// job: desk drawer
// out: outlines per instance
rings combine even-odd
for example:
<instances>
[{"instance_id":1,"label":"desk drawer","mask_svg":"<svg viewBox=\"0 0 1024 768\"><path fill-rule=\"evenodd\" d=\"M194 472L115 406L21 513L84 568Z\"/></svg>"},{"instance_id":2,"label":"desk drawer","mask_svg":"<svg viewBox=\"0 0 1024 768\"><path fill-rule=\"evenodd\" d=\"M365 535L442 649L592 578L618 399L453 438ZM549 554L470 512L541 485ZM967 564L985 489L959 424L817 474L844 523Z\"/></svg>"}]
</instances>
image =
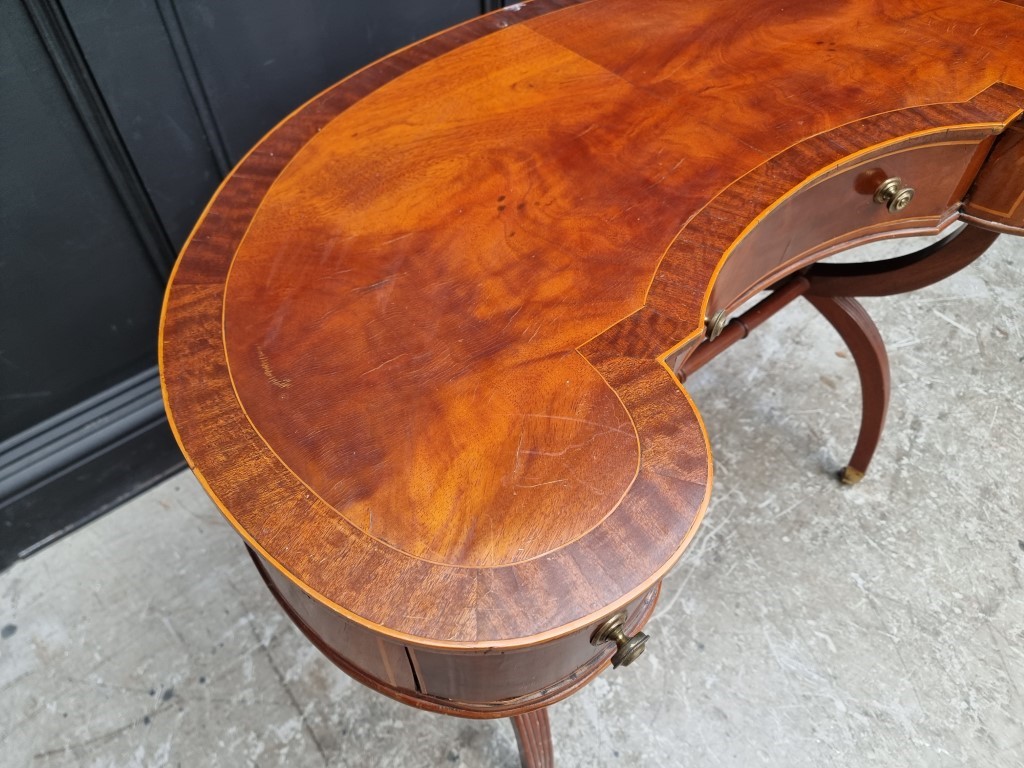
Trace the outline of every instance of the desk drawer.
<instances>
[{"instance_id":1,"label":"desk drawer","mask_svg":"<svg viewBox=\"0 0 1024 768\"><path fill-rule=\"evenodd\" d=\"M778 201L753 222L733 246L716 279L711 296L709 315L718 310L729 312L751 296L787 274L832 253L882 237L932 233L951 221L987 154L994 138L990 132L971 127L921 136L911 136L849 158L817 174ZM895 195L906 189L914 190L905 207L876 200L876 193L887 180L897 180L889 182Z\"/></svg>"},{"instance_id":2,"label":"desk drawer","mask_svg":"<svg viewBox=\"0 0 1024 768\"><path fill-rule=\"evenodd\" d=\"M603 620L598 620L585 628L554 640L524 647L480 652L444 652L418 648L410 648L422 694L449 701L453 706L476 711L482 716L499 716L520 708L532 708L539 701L557 701L583 685L603 668L617 647L611 641L595 648L590 639ZM660 582L625 607L625 630L628 635L634 634L649 619L660 588Z\"/></svg>"},{"instance_id":3,"label":"desk drawer","mask_svg":"<svg viewBox=\"0 0 1024 768\"><path fill-rule=\"evenodd\" d=\"M337 612L311 596L255 551L249 550L267 586L294 623L332 662L361 682L389 696L421 708L472 717L503 717L560 700L586 683L603 669L617 648L613 641L595 647L590 639L607 616L562 637L541 641L524 638L520 646L455 650L403 642L383 631L377 632ZM632 635L649 620L660 590L660 581L625 606L625 634Z\"/></svg>"}]
</instances>

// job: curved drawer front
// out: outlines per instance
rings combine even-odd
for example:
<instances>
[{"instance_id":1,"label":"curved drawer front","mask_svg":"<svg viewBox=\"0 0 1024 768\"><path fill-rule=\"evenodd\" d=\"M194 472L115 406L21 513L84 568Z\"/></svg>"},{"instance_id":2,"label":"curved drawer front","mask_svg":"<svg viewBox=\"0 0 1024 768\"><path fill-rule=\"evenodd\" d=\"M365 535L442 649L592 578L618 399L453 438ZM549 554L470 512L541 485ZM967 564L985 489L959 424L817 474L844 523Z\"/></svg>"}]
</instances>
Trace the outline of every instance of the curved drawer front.
<instances>
[{"instance_id":1,"label":"curved drawer front","mask_svg":"<svg viewBox=\"0 0 1024 768\"><path fill-rule=\"evenodd\" d=\"M953 219L966 192L994 141L991 130L972 126L907 137L854 156L818 174L780 200L753 222L731 249L716 278L709 303L709 314L719 310L729 311L776 280L821 257L880 237L934 232ZM884 199L876 201L876 193L888 181L892 195L911 188L914 194L905 207L889 206Z\"/></svg>"},{"instance_id":2,"label":"curved drawer front","mask_svg":"<svg viewBox=\"0 0 1024 768\"><path fill-rule=\"evenodd\" d=\"M615 649L613 642L594 647L590 640L601 621L584 629L542 644L509 650L458 653L410 648L422 692L432 697L446 699L478 712L501 716L511 709L525 708L530 709L561 699L588 681L604 668ZM625 607L627 634L631 634L645 624L651 613L660 588L660 582Z\"/></svg>"},{"instance_id":3,"label":"curved drawer front","mask_svg":"<svg viewBox=\"0 0 1024 768\"><path fill-rule=\"evenodd\" d=\"M572 693L604 669L616 648L613 642L596 647L589 641L602 621L562 637L534 645L490 650L444 650L404 643L388 635L357 624L306 593L262 557L250 550L255 564L275 597L302 632L329 658L349 674L378 691L418 707L470 717L502 717L550 704ZM660 589L660 582L624 607L627 615L624 625L627 634L632 634L648 621Z\"/></svg>"}]
</instances>

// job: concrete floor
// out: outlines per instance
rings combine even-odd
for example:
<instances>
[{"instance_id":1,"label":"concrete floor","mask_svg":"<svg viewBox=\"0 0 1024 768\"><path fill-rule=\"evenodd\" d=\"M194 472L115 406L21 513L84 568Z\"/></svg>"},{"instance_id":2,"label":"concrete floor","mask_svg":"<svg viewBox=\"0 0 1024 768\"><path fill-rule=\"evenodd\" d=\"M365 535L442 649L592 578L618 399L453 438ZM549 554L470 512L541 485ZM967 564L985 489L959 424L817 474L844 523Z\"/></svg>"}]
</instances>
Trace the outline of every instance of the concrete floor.
<instances>
[{"instance_id":1,"label":"concrete floor","mask_svg":"<svg viewBox=\"0 0 1024 768\"><path fill-rule=\"evenodd\" d=\"M550 713L560 766L773 766L781 768L1024 766L1024 396L1024 242L1003 238L979 263L944 283L904 298L866 301L887 340L895 382L888 429L871 471L861 486L842 488L832 477L852 447L859 418L859 391L850 357L827 325L800 302L700 373L689 385L710 429L716 458L716 489L703 529L665 584L646 655L629 669L611 671ZM516 766L512 728L504 721L469 721L418 712L369 691L329 665L288 622L259 581L239 541L186 472L0 575L0 763L4 766Z\"/></svg>"}]
</instances>

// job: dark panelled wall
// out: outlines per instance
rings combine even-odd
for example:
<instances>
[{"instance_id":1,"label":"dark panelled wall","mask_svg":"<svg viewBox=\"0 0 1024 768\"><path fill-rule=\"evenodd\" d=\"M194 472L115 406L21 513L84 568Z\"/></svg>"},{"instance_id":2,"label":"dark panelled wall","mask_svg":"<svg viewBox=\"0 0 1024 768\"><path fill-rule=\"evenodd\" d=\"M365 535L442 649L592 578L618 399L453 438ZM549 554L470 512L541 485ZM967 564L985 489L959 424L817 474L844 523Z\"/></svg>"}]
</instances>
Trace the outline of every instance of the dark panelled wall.
<instances>
[{"instance_id":1,"label":"dark panelled wall","mask_svg":"<svg viewBox=\"0 0 1024 768\"><path fill-rule=\"evenodd\" d=\"M0 10L0 569L183 466L163 415L156 369L156 338L162 292L175 255L220 179L265 132L308 98L359 67L403 45L501 4L492 0L216 0L108 0L2 0Z\"/></svg>"}]
</instances>

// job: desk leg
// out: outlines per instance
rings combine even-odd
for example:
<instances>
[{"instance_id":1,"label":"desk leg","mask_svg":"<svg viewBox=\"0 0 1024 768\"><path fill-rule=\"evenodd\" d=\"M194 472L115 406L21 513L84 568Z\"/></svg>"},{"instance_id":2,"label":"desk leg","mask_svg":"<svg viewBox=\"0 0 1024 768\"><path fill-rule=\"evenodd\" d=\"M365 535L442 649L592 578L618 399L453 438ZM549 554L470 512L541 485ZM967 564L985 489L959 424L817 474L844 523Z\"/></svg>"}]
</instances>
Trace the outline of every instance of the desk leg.
<instances>
[{"instance_id":1,"label":"desk leg","mask_svg":"<svg viewBox=\"0 0 1024 768\"><path fill-rule=\"evenodd\" d=\"M548 713L546 707L511 717L512 722L519 748L522 768L554 768L553 750L550 732Z\"/></svg>"},{"instance_id":2,"label":"desk leg","mask_svg":"<svg viewBox=\"0 0 1024 768\"><path fill-rule=\"evenodd\" d=\"M861 431L852 457L840 476L845 483L856 483L862 478L877 446L885 419L890 389L888 360L879 332L861 306L851 296L886 296L919 289L949 276L970 264L985 252L998 236L997 232L967 225L931 245L911 254L881 261L849 264L815 264L803 273L809 284L805 297L824 315L840 334L852 352L860 375L863 403Z\"/></svg>"},{"instance_id":3,"label":"desk leg","mask_svg":"<svg viewBox=\"0 0 1024 768\"><path fill-rule=\"evenodd\" d=\"M862 417L860 431L853 455L840 474L841 481L850 484L858 482L864 475L878 444L884 425L890 394L890 377L888 357L880 333L862 305L853 298L806 295L807 300L824 316L837 331L852 352L859 374L862 396Z\"/></svg>"}]
</instances>

